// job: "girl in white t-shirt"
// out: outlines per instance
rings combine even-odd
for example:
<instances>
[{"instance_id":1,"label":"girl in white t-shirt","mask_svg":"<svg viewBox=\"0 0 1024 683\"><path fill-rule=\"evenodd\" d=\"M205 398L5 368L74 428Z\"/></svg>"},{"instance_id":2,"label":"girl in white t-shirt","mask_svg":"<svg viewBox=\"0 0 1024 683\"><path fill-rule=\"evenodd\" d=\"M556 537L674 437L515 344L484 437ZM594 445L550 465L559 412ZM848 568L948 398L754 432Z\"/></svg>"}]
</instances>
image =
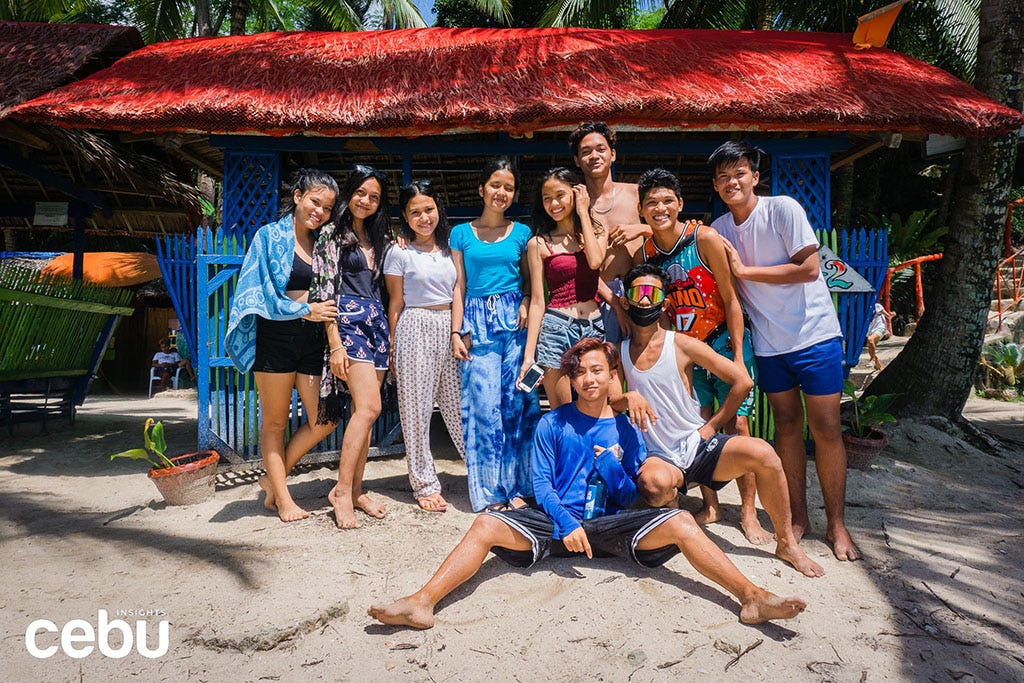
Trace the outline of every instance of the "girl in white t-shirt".
<instances>
[{"instance_id":1,"label":"girl in white t-shirt","mask_svg":"<svg viewBox=\"0 0 1024 683\"><path fill-rule=\"evenodd\" d=\"M391 248L384 261L383 271L389 295L388 319L391 331L392 367L397 379L399 410L408 458L410 484L419 506L425 511L444 512L448 504L442 496L430 448L430 419L436 401L458 453L465 459L461 420L461 383L458 362L452 355L451 310L456 274L448 243L449 229L442 203L428 181L418 181L402 187L399 196L402 234L405 240L404 248L397 245Z\"/></svg>"}]
</instances>

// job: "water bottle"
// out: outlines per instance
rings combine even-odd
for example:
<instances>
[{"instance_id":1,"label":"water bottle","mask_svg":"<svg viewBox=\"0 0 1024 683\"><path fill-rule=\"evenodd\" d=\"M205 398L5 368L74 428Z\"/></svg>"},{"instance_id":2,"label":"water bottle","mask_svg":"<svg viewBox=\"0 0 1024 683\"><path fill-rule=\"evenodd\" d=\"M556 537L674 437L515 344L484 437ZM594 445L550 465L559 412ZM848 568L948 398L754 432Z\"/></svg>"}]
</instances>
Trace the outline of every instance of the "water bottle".
<instances>
[{"instance_id":1,"label":"water bottle","mask_svg":"<svg viewBox=\"0 0 1024 683\"><path fill-rule=\"evenodd\" d=\"M595 466L587 481L583 519L590 520L604 515L608 491L607 484Z\"/></svg>"}]
</instances>

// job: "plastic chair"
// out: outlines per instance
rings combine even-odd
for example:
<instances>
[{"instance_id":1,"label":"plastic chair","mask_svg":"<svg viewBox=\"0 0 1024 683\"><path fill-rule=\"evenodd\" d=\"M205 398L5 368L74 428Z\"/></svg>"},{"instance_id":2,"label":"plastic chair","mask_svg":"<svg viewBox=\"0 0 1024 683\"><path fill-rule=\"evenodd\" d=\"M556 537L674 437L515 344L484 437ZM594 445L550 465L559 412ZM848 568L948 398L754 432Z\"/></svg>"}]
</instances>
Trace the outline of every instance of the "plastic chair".
<instances>
[{"instance_id":1,"label":"plastic chair","mask_svg":"<svg viewBox=\"0 0 1024 683\"><path fill-rule=\"evenodd\" d=\"M153 387L154 383L160 382L160 376L156 367L150 367L149 386L149 398L151 398L153 393ZM178 366L172 378L172 385L175 390L179 388L179 383L180 375L183 369L181 366Z\"/></svg>"}]
</instances>

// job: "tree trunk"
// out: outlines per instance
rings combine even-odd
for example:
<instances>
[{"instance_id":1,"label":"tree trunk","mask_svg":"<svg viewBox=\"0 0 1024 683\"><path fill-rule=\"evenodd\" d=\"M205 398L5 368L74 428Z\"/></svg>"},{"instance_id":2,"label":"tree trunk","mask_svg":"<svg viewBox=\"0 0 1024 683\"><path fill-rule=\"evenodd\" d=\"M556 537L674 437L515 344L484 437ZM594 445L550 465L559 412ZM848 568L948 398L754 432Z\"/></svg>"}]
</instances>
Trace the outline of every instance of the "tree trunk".
<instances>
[{"instance_id":1,"label":"tree trunk","mask_svg":"<svg viewBox=\"0 0 1024 683\"><path fill-rule=\"evenodd\" d=\"M239 35L245 35L245 29L249 6L248 0L232 0L231 6L230 25L230 35L234 36Z\"/></svg>"},{"instance_id":2,"label":"tree trunk","mask_svg":"<svg viewBox=\"0 0 1024 683\"><path fill-rule=\"evenodd\" d=\"M952 203L950 228L935 287L926 302L926 313L903 352L873 381L868 390L870 394L897 393L901 396L895 408L900 416L935 415L958 420L969 395L980 355L995 273L1000 254L1002 232L1018 138L1017 131L996 138L969 138L963 157ZM982 0L979 35L978 58L975 86L995 99L1020 111L1022 81L1021 56L1024 51L1024 4L1018 0Z\"/></svg>"},{"instance_id":3,"label":"tree trunk","mask_svg":"<svg viewBox=\"0 0 1024 683\"><path fill-rule=\"evenodd\" d=\"M212 27L210 5L209 0L195 0L195 10L196 32L198 36L209 36L213 34Z\"/></svg>"}]
</instances>

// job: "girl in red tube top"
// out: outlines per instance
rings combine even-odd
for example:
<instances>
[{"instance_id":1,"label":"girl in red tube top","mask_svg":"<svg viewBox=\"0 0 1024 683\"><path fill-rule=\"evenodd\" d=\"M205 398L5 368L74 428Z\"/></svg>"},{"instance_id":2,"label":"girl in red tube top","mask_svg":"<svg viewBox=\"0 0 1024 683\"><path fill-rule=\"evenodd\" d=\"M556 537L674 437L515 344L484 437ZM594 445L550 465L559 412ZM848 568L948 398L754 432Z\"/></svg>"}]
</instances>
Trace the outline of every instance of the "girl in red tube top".
<instances>
[{"instance_id":1,"label":"girl in red tube top","mask_svg":"<svg viewBox=\"0 0 1024 683\"><path fill-rule=\"evenodd\" d=\"M584 337L604 338L604 328L598 307L599 270L604 259L607 245L604 228L591 222L587 190L572 171L564 167L555 167L542 177L535 199L532 216L533 238L528 242L527 251L532 293L528 316L528 332L520 380L535 362L546 370L543 383L552 409L571 401L570 379L559 370L561 355Z\"/></svg>"}]
</instances>

